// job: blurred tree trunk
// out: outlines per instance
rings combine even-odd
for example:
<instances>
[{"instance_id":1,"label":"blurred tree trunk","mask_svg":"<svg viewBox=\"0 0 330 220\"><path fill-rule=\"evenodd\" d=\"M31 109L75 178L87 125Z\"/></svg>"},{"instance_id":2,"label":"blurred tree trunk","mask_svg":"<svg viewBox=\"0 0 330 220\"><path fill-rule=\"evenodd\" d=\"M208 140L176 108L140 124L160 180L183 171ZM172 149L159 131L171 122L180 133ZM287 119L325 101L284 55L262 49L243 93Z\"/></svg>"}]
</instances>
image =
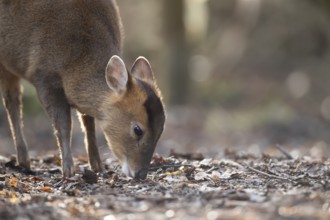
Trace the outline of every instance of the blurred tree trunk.
<instances>
[{"instance_id":1,"label":"blurred tree trunk","mask_svg":"<svg viewBox=\"0 0 330 220\"><path fill-rule=\"evenodd\" d=\"M169 93L168 95L170 104L181 104L187 101L189 90L190 79L188 73L188 51L187 44L185 36L184 15L184 0L163 0L163 6L164 12L163 16L164 24L164 31L165 41L167 45L167 53L168 67L167 69L168 73L168 77Z\"/></svg>"}]
</instances>

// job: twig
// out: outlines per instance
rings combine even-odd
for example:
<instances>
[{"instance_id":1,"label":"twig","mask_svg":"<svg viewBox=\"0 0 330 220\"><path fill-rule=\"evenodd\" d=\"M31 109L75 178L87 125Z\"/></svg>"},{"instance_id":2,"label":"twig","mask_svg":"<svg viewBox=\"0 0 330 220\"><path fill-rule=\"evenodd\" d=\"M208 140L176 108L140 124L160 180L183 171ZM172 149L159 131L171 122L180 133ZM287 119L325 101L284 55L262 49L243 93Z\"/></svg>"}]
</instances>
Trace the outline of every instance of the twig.
<instances>
[{"instance_id":1,"label":"twig","mask_svg":"<svg viewBox=\"0 0 330 220\"><path fill-rule=\"evenodd\" d=\"M175 168L178 168L183 166L186 167L192 167L192 165L186 164L185 165L179 164L175 164L171 165L163 165L154 167L150 167L149 170L156 170L160 168L173 168L171 167Z\"/></svg>"},{"instance_id":2,"label":"twig","mask_svg":"<svg viewBox=\"0 0 330 220\"><path fill-rule=\"evenodd\" d=\"M209 173L214 170L218 169L218 167L212 167L206 171L205 172L205 173Z\"/></svg>"},{"instance_id":3,"label":"twig","mask_svg":"<svg viewBox=\"0 0 330 220\"><path fill-rule=\"evenodd\" d=\"M293 158L281 145L277 144L276 147L280 152L284 154L287 159L293 159Z\"/></svg>"},{"instance_id":4,"label":"twig","mask_svg":"<svg viewBox=\"0 0 330 220\"><path fill-rule=\"evenodd\" d=\"M247 166L247 168L259 174L267 176L271 178L274 178L284 180L290 180L290 179L283 177L282 177L275 175L269 174L262 171L261 171L249 166Z\"/></svg>"}]
</instances>

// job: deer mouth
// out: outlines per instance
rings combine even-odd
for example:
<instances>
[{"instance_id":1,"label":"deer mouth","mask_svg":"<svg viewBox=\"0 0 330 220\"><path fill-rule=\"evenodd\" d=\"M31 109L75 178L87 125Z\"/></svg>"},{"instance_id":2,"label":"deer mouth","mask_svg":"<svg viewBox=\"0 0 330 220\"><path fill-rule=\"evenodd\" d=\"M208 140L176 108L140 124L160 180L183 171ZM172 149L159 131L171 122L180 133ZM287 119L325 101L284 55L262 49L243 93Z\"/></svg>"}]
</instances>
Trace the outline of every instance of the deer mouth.
<instances>
[{"instance_id":1,"label":"deer mouth","mask_svg":"<svg viewBox=\"0 0 330 220\"><path fill-rule=\"evenodd\" d=\"M122 164L122 172L129 177L135 178L134 177L134 173L129 167L129 165L126 157Z\"/></svg>"},{"instance_id":2,"label":"deer mouth","mask_svg":"<svg viewBox=\"0 0 330 220\"><path fill-rule=\"evenodd\" d=\"M122 172L129 177L139 180L143 180L146 179L147 174L148 170L148 167L143 167L143 168L136 171L136 170L130 168L129 164L127 160L127 158L126 157L122 165Z\"/></svg>"}]
</instances>

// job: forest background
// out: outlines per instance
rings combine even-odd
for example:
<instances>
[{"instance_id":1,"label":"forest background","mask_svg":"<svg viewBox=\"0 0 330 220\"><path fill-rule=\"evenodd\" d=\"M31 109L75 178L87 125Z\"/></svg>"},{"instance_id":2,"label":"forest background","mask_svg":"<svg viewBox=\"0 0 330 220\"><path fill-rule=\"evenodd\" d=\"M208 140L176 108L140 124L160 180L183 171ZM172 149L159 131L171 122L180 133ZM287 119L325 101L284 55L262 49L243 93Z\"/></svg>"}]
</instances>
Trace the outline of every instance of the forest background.
<instances>
[{"instance_id":1,"label":"forest background","mask_svg":"<svg viewBox=\"0 0 330 220\"><path fill-rule=\"evenodd\" d=\"M236 149L252 153L268 153L272 155L281 154L273 147L279 144L286 147L294 157L309 154L317 156L330 156L330 1L326 0L167 0L160 1L147 0L118 0L125 31L124 60L129 68L137 56L143 55L150 60L158 82L163 93L167 112L166 129L159 142L156 152L167 156L172 148L179 152L192 152L197 151L213 157L221 157L225 148ZM41 107L34 90L28 83L24 83L24 129L32 156L57 151L50 122ZM4 109L0 104L0 153L6 155L15 154ZM86 154L83 145L83 138L76 116L74 116L73 152L76 156ZM98 141L101 151L108 151L102 132L98 132Z\"/></svg>"}]
</instances>

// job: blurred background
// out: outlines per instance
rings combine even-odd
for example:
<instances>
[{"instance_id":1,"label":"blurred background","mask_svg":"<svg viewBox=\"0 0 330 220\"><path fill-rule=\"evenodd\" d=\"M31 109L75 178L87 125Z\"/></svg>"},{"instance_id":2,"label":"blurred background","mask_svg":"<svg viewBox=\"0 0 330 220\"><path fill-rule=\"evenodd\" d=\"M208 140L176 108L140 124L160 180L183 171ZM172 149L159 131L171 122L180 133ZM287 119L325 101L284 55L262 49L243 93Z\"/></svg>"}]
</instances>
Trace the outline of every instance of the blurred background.
<instances>
[{"instance_id":1,"label":"blurred background","mask_svg":"<svg viewBox=\"0 0 330 220\"><path fill-rule=\"evenodd\" d=\"M220 157L228 150L238 150L250 153L265 153L273 155L281 155L275 147L278 143L294 156L310 155L314 157L329 157L330 151L330 0L156 0L118 0L125 31L124 58L129 68L138 56L143 55L150 61L163 94L167 112L166 128L155 151L167 157L171 149L183 153L200 152L207 156ZM32 155L39 155L57 150L49 121L42 109L32 87L24 83L25 91L24 95L25 135ZM15 153L3 106L0 104L0 153L8 155ZM73 151L75 155L84 155L83 137L74 112ZM100 130L98 140L103 157L110 155Z\"/></svg>"}]
</instances>

